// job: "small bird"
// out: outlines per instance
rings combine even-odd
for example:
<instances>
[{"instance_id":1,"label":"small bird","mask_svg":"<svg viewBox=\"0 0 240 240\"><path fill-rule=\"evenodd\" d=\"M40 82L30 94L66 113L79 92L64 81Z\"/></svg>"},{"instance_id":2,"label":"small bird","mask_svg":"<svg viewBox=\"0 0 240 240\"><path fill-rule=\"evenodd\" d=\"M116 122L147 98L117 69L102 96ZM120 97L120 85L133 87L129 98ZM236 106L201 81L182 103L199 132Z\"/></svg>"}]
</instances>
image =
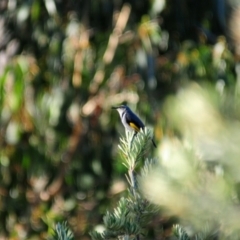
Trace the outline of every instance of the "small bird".
<instances>
[{"instance_id":1,"label":"small bird","mask_svg":"<svg viewBox=\"0 0 240 240\"><path fill-rule=\"evenodd\" d=\"M125 129L129 131L133 131L135 132L134 136L141 130L139 129L144 129L145 126L138 116L134 113L132 111L129 107L125 105L120 105L122 106L113 107L111 108L117 110L119 114L123 125L124 125ZM156 146L156 145L152 138L152 142L154 146L155 148Z\"/></svg>"}]
</instances>

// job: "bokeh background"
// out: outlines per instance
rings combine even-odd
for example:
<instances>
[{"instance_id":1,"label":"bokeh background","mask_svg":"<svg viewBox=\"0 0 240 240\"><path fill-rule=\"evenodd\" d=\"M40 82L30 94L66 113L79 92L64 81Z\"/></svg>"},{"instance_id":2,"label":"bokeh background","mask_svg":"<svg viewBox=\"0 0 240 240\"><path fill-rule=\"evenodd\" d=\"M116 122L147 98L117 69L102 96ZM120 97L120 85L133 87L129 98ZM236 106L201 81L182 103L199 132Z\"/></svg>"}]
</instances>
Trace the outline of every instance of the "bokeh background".
<instances>
[{"instance_id":1,"label":"bokeh background","mask_svg":"<svg viewBox=\"0 0 240 240\"><path fill-rule=\"evenodd\" d=\"M111 106L126 103L137 112L154 132L156 143L160 143L164 136L173 134L162 112L162 107L168 95L173 95L190 82L207 83L221 91L225 88L232 89L238 84L239 77L240 35L240 4L238 0L131 0L127 1L119 0L0 0L0 7L0 239L45 239L50 235L55 224L60 221L68 221L76 239L90 239L88 232L101 222L105 211L113 206L126 188L125 173L126 169L122 166L117 149L119 138L124 132L117 113L111 111ZM153 236L157 239L160 219L154 219L152 225Z\"/></svg>"}]
</instances>

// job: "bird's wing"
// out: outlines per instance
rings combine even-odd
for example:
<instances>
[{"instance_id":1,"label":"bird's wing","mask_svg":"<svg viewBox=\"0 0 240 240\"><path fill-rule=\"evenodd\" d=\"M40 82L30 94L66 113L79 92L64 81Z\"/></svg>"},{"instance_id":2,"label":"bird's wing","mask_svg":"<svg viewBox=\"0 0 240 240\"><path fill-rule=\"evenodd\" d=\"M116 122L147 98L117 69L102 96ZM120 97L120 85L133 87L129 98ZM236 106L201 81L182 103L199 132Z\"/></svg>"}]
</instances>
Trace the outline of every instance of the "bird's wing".
<instances>
[{"instance_id":1,"label":"bird's wing","mask_svg":"<svg viewBox=\"0 0 240 240\"><path fill-rule=\"evenodd\" d=\"M131 122L129 122L130 127L132 128L137 132L141 131L140 130L140 129L135 123Z\"/></svg>"},{"instance_id":2,"label":"bird's wing","mask_svg":"<svg viewBox=\"0 0 240 240\"><path fill-rule=\"evenodd\" d=\"M141 128L144 128L144 125L140 119L133 113L129 114L128 112L126 115L126 121L129 125L132 128L137 132L139 132Z\"/></svg>"}]
</instances>

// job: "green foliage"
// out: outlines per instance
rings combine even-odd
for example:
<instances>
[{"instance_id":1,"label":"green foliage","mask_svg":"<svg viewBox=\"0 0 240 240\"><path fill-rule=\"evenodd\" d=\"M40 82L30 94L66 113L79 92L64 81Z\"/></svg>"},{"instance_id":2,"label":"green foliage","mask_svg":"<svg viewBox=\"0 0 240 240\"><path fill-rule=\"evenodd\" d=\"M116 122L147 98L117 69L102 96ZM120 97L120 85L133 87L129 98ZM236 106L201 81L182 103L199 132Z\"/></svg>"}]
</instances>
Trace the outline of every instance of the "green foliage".
<instances>
[{"instance_id":1,"label":"green foliage","mask_svg":"<svg viewBox=\"0 0 240 240\"><path fill-rule=\"evenodd\" d=\"M120 238L125 239L135 239L135 237L143 233L143 227L142 223L144 222L139 213L142 209L135 209L138 208L142 208L146 209L146 206L144 206L144 203L137 202L130 199L125 198L121 198L121 199L118 203L118 207L114 209L112 213L107 211L103 219L104 225L106 229L103 233L91 232L92 239L116 239Z\"/></svg>"},{"instance_id":2,"label":"green foliage","mask_svg":"<svg viewBox=\"0 0 240 240\"><path fill-rule=\"evenodd\" d=\"M189 87L181 91L177 96L169 98L165 106L165 113L168 119L169 126L177 132L179 137L175 136L168 136L163 139L159 153L159 159L155 167L148 171L148 173L140 178L140 185L145 197L151 202L165 208L168 215L178 216L181 222L188 226L198 239L211 239L216 235L221 239L236 239L239 234L239 220L237 216L239 213L239 189L238 178L239 166L238 161L240 153L238 146L239 142L239 117L229 118L231 110L227 113L222 111L226 98L214 89L210 87L202 87L196 84L191 84ZM188 239L186 234L180 228L179 233L183 239ZM234 106L238 100L239 96L234 96L231 103Z\"/></svg>"},{"instance_id":3,"label":"green foliage","mask_svg":"<svg viewBox=\"0 0 240 240\"><path fill-rule=\"evenodd\" d=\"M218 236L217 235L216 233L210 234L209 230L208 228L205 232L194 234L193 236L189 236L182 226L178 225L175 225L173 228L173 232L174 236L176 236L178 240L210 240L214 239Z\"/></svg>"},{"instance_id":4,"label":"green foliage","mask_svg":"<svg viewBox=\"0 0 240 240\"><path fill-rule=\"evenodd\" d=\"M140 195L138 187L137 179L135 175L136 174L137 166L144 162L143 160L148 151L147 151L151 145L151 133L147 128L143 131L139 132L136 136L131 133L126 132L126 138L121 138L121 143L119 146L120 152L122 155L122 161L128 170L128 175L126 176L130 185L127 197L121 198L116 208L112 212L108 211L107 212L103 219L106 230L101 233L95 231L90 234L92 238L96 240L105 239L138 239L142 235L146 235L145 230L148 222L155 212L154 208ZM145 165L150 164L147 161ZM145 169L146 172L146 166Z\"/></svg>"},{"instance_id":5,"label":"green foliage","mask_svg":"<svg viewBox=\"0 0 240 240\"><path fill-rule=\"evenodd\" d=\"M181 226L177 225L175 225L173 229L173 232L176 237L180 240L190 240L190 239L186 232Z\"/></svg>"},{"instance_id":6,"label":"green foliage","mask_svg":"<svg viewBox=\"0 0 240 240\"><path fill-rule=\"evenodd\" d=\"M53 240L74 240L73 235L73 234L70 230L66 222L64 223L57 223L56 225L52 239Z\"/></svg>"},{"instance_id":7,"label":"green foliage","mask_svg":"<svg viewBox=\"0 0 240 240\"><path fill-rule=\"evenodd\" d=\"M119 147L122 157L123 164L127 167L126 168L131 170L136 168L141 162L143 162L144 158L149 150L151 146L151 132L148 130L141 130L140 134L136 135L136 138L132 133L126 132L126 138L120 138L121 145L120 143Z\"/></svg>"}]
</instances>

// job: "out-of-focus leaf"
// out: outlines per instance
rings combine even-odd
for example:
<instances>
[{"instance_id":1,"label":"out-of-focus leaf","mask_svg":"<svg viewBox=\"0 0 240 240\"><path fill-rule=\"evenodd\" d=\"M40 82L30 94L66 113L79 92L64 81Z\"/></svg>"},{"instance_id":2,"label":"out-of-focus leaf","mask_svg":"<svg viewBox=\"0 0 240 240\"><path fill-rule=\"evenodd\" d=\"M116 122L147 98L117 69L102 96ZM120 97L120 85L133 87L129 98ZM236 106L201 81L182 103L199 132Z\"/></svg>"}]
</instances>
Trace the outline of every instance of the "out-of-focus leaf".
<instances>
[{"instance_id":1,"label":"out-of-focus leaf","mask_svg":"<svg viewBox=\"0 0 240 240\"><path fill-rule=\"evenodd\" d=\"M49 14L49 15L53 15L57 13L56 5L55 4L54 0L45 0L45 5L47 10Z\"/></svg>"},{"instance_id":2,"label":"out-of-focus leaf","mask_svg":"<svg viewBox=\"0 0 240 240\"><path fill-rule=\"evenodd\" d=\"M17 20L18 24L22 24L21 23L26 21L29 16L30 12L30 6L26 4L23 4L19 9L17 15Z\"/></svg>"},{"instance_id":3,"label":"out-of-focus leaf","mask_svg":"<svg viewBox=\"0 0 240 240\"><path fill-rule=\"evenodd\" d=\"M41 11L40 1L39 0L35 0L35 2L34 0L31 8L31 17L32 21L37 21L39 19Z\"/></svg>"}]
</instances>

